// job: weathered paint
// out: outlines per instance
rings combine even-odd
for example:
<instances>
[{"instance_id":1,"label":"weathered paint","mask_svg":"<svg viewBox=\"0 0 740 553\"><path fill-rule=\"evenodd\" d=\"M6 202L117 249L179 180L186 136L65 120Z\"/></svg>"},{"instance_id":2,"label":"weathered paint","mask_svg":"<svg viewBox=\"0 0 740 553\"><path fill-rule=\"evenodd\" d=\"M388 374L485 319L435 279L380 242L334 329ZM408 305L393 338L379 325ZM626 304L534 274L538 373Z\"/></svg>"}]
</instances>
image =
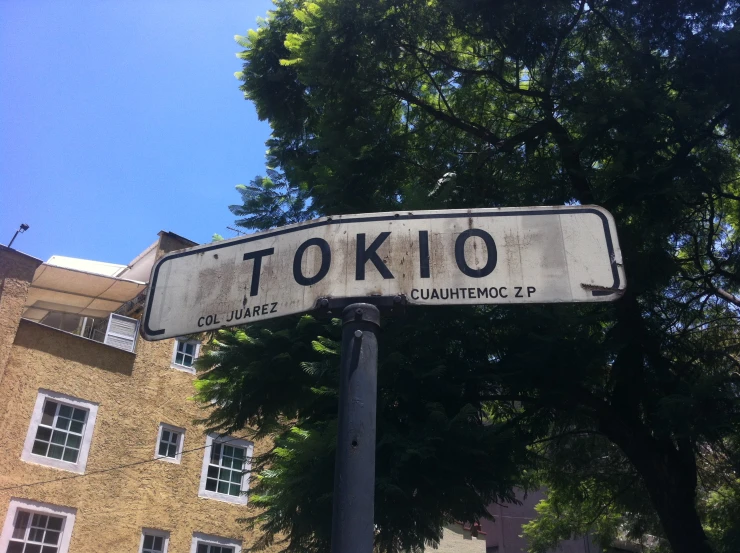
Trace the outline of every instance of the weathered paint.
<instances>
[{"instance_id":1,"label":"weathered paint","mask_svg":"<svg viewBox=\"0 0 740 553\"><path fill-rule=\"evenodd\" d=\"M156 340L308 311L323 297L406 296L408 303L422 305L547 303L608 301L617 299L625 290L625 277L613 217L599 206L537 207L385 213L329 217L176 252L162 257L153 268L142 331L146 339Z\"/></svg>"}]
</instances>

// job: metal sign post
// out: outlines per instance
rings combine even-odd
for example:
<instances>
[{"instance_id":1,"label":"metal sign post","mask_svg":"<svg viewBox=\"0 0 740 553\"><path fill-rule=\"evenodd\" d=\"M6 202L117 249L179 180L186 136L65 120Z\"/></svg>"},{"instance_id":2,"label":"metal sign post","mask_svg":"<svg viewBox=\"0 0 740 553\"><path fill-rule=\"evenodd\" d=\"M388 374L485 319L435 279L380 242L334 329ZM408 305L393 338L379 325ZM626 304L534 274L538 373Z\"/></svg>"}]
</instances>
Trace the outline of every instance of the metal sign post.
<instances>
[{"instance_id":1,"label":"metal sign post","mask_svg":"<svg viewBox=\"0 0 740 553\"><path fill-rule=\"evenodd\" d=\"M377 336L380 319L380 311L376 306L366 303L352 303L342 311L342 339L340 369L339 408L332 525L332 553L371 553L373 548L374 530L374 497L376 430L377 372L378 345Z\"/></svg>"}]
</instances>

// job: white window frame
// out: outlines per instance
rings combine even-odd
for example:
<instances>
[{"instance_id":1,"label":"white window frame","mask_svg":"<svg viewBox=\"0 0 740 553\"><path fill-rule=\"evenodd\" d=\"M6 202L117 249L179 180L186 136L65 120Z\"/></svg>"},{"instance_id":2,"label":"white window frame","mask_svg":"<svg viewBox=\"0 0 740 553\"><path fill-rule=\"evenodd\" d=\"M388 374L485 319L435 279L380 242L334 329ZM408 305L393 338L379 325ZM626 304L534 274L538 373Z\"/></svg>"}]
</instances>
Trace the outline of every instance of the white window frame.
<instances>
[{"instance_id":1,"label":"white window frame","mask_svg":"<svg viewBox=\"0 0 740 553\"><path fill-rule=\"evenodd\" d=\"M24 444L21 459L26 462L78 473L84 474L93 435L99 404L46 389L39 389L35 405ZM82 438L77 462L74 463L31 453L37 430L42 418L44 404L47 399L56 402L87 410L88 414Z\"/></svg>"},{"instance_id":2,"label":"white window frame","mask_svg":"<svg viewBox=\"0 0 740 553\"><path fill-rule=\"evenodd\" d=\"M193 534L190 553L196 553L198 542L206 543L209 545L225 546L234 548L234 553L242 553L242 542L239 540L206 534L199 532L194 532Z\"/></svg>"},{"instance_id":3,"label":"white window frame","mask_svg":"<svg viewBox=\"0 0 740 553\"><path fill-rule=\"evenodd\" d=\"M211 433L206 436L206 443L203 460L199 490L199 497L217 500L230 503L246 505L248 501L248 497L246 494L249 488L249 482L251 467L251 460L253 453L253 443L246 440L236 439L214 433ZM212 446L214 442L241 448L246 449L246 456L244 464L244 473L242 477L241 488L241 495L235 496L215 492L206 489L206 482Z\"/></svg>"},{"instance_id":4,"label":"white window frame","mask_svg":"<svg viewBox=\"0 0 740 553\"><path fill-rule=\"evenodd\" d=\"M163 548L162 553L167 553L170 539L170 535L169 531L165 531L157 529L151 528L142 528L139 552L140 553L143 551L144 541L146 535L150 535L163 538Z\"/></svg>"},{"instance_id":5,"label":"white window frame","mask_svg":"<svg viewBox=\"0 0 740 553\"><path fill-rule=\"evenodd\" d=\"M14 523L19 510L65 518L62 529L58 546L58 553L68 553L71 536L75 520L77 509L73 508L60 506L19 498L12 497L10 501L7 513L0 537L0 551L6 551L12 535Z\"/></svg>"},{"instance_id":6,"label":"white window frame","mask_svg":"<svg viewBox=\"0 0 740 553\"><path fill-rule=\"evenodd\" d=\"M176 364L176 358L178 351L178 343L190 343L195 345L193 361L195 362L200 357L201 341L194 339L188 339L185 337L175 338L171 362L171 368L192 374L196 374L196 369L194 365L189 367L184 365Z\"/></svg>"},{"instance_id":7,"label":"white window frame","mask_svg":"<svg viewBox=\"0 0 740 553\"><path fill-rule=\"evenodd\" d=\"M159 426L154 455L156 459L176 464L180 464L184 445L185 434L186 430L184 428L178 427L164 423L160 423ZM159 448L162 437L163 430L180 434L180 438L177 445L175 458L173 458L159 455Z\"/></svg>"}]
</instances>

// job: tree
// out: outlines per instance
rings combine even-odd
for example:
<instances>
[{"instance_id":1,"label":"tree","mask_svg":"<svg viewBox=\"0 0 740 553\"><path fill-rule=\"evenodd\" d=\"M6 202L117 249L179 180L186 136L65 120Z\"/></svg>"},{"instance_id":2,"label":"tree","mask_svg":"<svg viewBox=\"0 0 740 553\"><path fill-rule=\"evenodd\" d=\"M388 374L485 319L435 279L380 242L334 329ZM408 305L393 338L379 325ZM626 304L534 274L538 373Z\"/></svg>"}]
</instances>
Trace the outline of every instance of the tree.
<instances>
[{"instance_id":1,"label":"tree","mask_svg":"<svg viewBox=\"0 0 740 553\"><path fill-rule=\"evenodd\" d=\"M290 217L385 210L599 203L616 218L628 281L627 294L610 305L418 310L385 324L380 350L377 542L383 552L417 548L436 540L444 520L484 517L487 502L509 498L511 485L547 484L552 493L539 522L528 529L535 549L591 527L607 542L617 531L658 536L658 546L680 553L730 550L739 530L723 514L736 512L740 463L739 254L740 180L738 173L740 38L738 3L709 0L634 1L381 0L374 2L278 0L271 16L239 41L244 48L243 91L272 126L268 164L281 186L279 194L257 179L245 207L249 225L264 229ZM267 524L267 542L277 532L287 532L291 551L321 551L327 545L335 415L336 326L307 317L221 333L202 363L211 370L200 377L200 399L219 402L209 424L231 430L248 425L276 437L277 448L264 459L254 502L267 509L256 520Z\"/></svg>"}]
</instances>

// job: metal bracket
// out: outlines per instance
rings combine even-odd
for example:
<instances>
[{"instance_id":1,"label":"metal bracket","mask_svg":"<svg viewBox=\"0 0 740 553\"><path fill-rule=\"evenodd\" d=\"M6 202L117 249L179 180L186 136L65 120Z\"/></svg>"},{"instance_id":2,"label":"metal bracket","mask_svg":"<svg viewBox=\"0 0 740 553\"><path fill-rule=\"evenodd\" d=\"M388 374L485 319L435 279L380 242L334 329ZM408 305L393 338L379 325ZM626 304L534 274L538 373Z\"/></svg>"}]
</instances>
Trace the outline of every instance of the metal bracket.
<instances>
[{"instance_id":1,"label":"metal bracket","mask_svg":"<svg viewBox=\"0 0 740 553\"><path fill-rule=\"evenodd\" d=\"M407 304L407 299L405 294L390 296L381 296L355 297L343 298L323 297L318 299L314 308L318 315L340 316L345 307L352 304L363 303L370 304L375 306L384 313L388 314L401 315L405 313L405 308Z\"/></svg>"}]
</instances>

